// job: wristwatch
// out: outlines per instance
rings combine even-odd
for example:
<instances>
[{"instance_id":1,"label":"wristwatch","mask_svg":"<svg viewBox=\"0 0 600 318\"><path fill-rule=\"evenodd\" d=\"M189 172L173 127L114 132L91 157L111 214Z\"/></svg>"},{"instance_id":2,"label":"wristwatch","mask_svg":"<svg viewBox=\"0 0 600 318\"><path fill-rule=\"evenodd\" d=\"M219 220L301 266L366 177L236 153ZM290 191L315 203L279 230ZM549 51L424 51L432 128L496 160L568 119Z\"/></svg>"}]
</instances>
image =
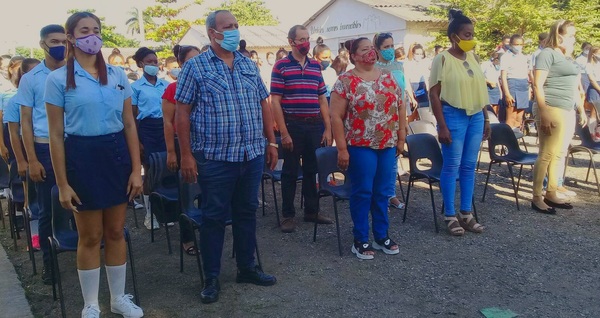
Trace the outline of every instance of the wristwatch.
<instances>
[{"instance_id":1,"label":"wristwatch","mask_svg":"<svg viewBox=\"0 0 600 318\"><path fill-rule=\"evenodd\" d=\"M279 148L279 145L276 143L269 142L268 145L274 147L275 148Z\"/></svg>"}]
</instances>

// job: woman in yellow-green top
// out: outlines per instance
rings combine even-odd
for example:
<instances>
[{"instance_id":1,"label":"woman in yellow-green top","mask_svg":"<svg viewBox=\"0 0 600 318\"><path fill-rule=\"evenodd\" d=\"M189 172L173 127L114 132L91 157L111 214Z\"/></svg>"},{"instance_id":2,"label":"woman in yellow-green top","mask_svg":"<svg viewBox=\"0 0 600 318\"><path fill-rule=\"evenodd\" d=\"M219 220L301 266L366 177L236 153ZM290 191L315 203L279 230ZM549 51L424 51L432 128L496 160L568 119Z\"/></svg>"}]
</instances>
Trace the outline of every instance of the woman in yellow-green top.
<instances>
[{"instance_id":1,"label":"woman in yellow-green top","mask_svg":"<svg viewBox=\"0 0 600 318\"><path fill-rule=\"evenodd\" d=\"M451 235L462 236L466 230L477 233L481 233L483 228L472 215L472 199L474 190L475 168L481 141L489 136L490 130L487 113L482 111L484 107L489 101L486 85L485 77L474 54L470 52L475 46L473 25L470 19L463 15L461 11L450 10L450 21L447 33L452 45L450 49L436 56L432 63L430 79L430 99L433 111L438 123L438 134L442 147L443 164L440 181L440 186L445 206L445 221ZM456 217L455 204L456 181L460 178L460 218Z\"/></svg>"}]
</instances>

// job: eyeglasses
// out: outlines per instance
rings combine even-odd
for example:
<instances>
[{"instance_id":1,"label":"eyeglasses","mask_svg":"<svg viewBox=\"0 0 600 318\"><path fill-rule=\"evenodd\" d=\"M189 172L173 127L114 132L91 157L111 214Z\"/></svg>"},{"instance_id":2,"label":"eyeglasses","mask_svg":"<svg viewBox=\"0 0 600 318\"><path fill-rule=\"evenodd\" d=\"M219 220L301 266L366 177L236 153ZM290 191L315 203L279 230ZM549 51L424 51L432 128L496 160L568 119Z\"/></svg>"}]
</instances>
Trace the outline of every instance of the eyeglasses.
<instances>
[{"instance_id":1,"label":"eyeglasses","mask_svg":"<svg viewBox=\"0 0 600 318\"><path fill-rule=\"evenodd\" d=\"M472 78L474 77L474 73L472 69L471 69L469 64L466 60L465 62L464 60L463 65L467 70L467 74Z\"/></svg>"}]
</instances>

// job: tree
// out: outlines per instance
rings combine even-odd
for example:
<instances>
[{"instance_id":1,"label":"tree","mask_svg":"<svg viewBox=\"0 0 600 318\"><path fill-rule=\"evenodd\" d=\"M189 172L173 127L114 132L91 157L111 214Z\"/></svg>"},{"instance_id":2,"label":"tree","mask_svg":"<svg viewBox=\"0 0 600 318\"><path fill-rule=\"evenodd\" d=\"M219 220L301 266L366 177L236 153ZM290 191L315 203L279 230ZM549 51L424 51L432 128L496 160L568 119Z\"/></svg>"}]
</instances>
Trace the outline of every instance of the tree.
<instances>
[{"instance_id":1,"label":"tree","mask_svg":"<svg viewBox=\"0 0 600 318\"><path fill-rule=\"evenodd\" d=\"M123 35L119 33L115 32L116 26L105 24L105 17L98 17L102 24L101 32L101 36L103 41L103 46L111 48L126 47L138 47L140 43L136 40L130 39ZM92 9L84 10L71 9L66 12L71 15L77 12L85 11L88 12L93 13L96 11Z\"/></svg>"},{"instance_id":2,"label":"tree","mask_svg":"<svg viewBox=\"0 0 600 318\"><path fill-rule=\"evenodd\" d=\"M269 8L266 7L264 1L258 0L227 0L218 7L209 8L209 12L220 10L229 10L236 18L239 25L250 26L259 26L278 25L279 21L273 16ZM197 21L198 24L205 24L205 18Z\"/></svg>"},{"instance_id":3,"label":"tree","mask_svg":"<svg viewBox=\"0 0 600 318\"><path fill-rule=\"evenodd\" d=\"M37 59L41 61L45 58L45 55L43 49L39 48L16 47L15 50L15 55L18 55L26 57L31 57Z\"/></svg>"},{"instance_id":4,"label":"tree","mask_svg":"<svg viewBox=\"0 0 600 318\"><path fill-rule=\"evenodd\" d=\"M566 11L565 18L574 22L576 26L577 30L576 36L580 43L585 42L591 42L598 46L597 38L600 38L600 16L598 13L600 10L600 0L562 0L562 6L560 9Z\"/></svg>"},{"instance_id":5,"label":"tree","mask_svg":"<svg viewBox=\"0 0 600 318\"><path fill-rule=\"evenodd\" d=\"M430 8L430 12L441 19L447 20L449 8L461 9L465 15L473 20L475 25L475 34L478 44L477 53L486 57L500 42L503 35L522 34L528 43L537 43L537 35L542 32L546 32L553 21L558 17L560 12L554 6L557 0L434 0L435 6ZM436 40L442 43L449 43L444 29L436 35ZM527 46L528 51L535 50L535 46Z\"/></svg>"},{"instance_id":6,"label":"tree","mask_svg":"<svg viewBox=\"0 0 600 318\"><path fill-rule=\"evenodd\" d=\"M146 38L154 41L163 43L171 47L178 43L178 42L189 29L193 23L189 21L177 17L185 10L193 4L189 4L176 8L169 6L177 2L177 0L155 0L157 4L145 9L143 15L151 18L152 23L144 22L144 24L146 31ZM200 3L200 1L196 1L196 5Z\"/></svg>"},{"instance_id":7,"label":"tree","mask_svg":"<svg viewBox=\"0 0 600 318\"><path fill-rule=\"evenodd\" d=\"M127 33L131 33L132 35L136 34L140 34L145 39L145 29L141 27L147 24L152 24L154 23L151 17L142 13L137 7L133 7L128 13L131 17L126 21L127 29ZM142 23L140 23L140 17L142 17Z\"/></svg>"}]
</instances>

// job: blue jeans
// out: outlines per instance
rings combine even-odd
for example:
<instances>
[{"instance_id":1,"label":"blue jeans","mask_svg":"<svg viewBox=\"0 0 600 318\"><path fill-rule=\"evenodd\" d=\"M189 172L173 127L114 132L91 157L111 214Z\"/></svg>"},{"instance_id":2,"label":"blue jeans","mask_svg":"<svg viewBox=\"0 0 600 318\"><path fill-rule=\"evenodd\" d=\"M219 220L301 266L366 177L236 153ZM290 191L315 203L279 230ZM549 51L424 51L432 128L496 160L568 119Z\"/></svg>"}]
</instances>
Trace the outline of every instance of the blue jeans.
<instances>
[{"instance_id":1,"label":"blue jeans","mask_svg":"<svg viewBox=\"0 0 600 318\"><path fill-rule=\"evenodd\" d=\"M348 169L348 174L351 184L350 211L354 225L353 232L355 241L362 242L369 242L369 211L371 211L372 225L372 229L375 240L380 240L386 238L388 234L389 223L388 214L388 204L389 198L394 194L395 176L393 169L396 159L395 154L396 148L389 148L378 150L365 147L348 146L348 150L350 157L350 161Z\"/></svg>"},{"instance_id":2,"label":"blue jeans","mask_svg":"<svg viewBox=\"0 0 600 318\"><path fill-rule=\"evenodd\" d=\"M198 169L198 180L202 193L202 201L201 206L202 214L200 230L200 249L204 267L204 274L206 278L214 278L219 277L226 222L232 220L233 243L236 256L237 267L241 269L253 268L255 264L254 254L256 247L256 211L258 207L258 190L262 175L264 163L264 156L260 156L251 160L242 162L229 162L209 160L205 158L203 152L195 152L194 156L196 160Z\"/></svg>"},{"instance_id":3,"label":"blue jeans","mask_svg":"<svg viewBox=\"0 0 600 318\"><path fill-rule=\"evenodd\" d=\"M43 258L44 264L50 263L49 244L48 237L52 236L52 210L51 191L56 182L51 160L50 153L49 144L34 143L35 152L38 160L44 168L46 173L46 177L44 181L35 183L36 201L39 213L39 220L38 227L40 247L43 253Z\"/></svg>"},{"instance_id":4,"label":"blue jeans","mask_svg":"<svg viewBox=\"0 0 600 318\"><path fill-rule=\"evenodd\" d=\"M449 144L442 144L441 151L442 151L443 163L440 180L440 186L445 206L445 215L449 217L455 216L455 203L456 181L459 177L460 189L460 211L469 212L472 210L472 200L474 191L475 179L475 171L478 154L483 136L484 117L483 112L468 116L465 111L448 105L443 105L443 113L446 124L450 132L452 142Z\"/></svg>"}]
</instances>

